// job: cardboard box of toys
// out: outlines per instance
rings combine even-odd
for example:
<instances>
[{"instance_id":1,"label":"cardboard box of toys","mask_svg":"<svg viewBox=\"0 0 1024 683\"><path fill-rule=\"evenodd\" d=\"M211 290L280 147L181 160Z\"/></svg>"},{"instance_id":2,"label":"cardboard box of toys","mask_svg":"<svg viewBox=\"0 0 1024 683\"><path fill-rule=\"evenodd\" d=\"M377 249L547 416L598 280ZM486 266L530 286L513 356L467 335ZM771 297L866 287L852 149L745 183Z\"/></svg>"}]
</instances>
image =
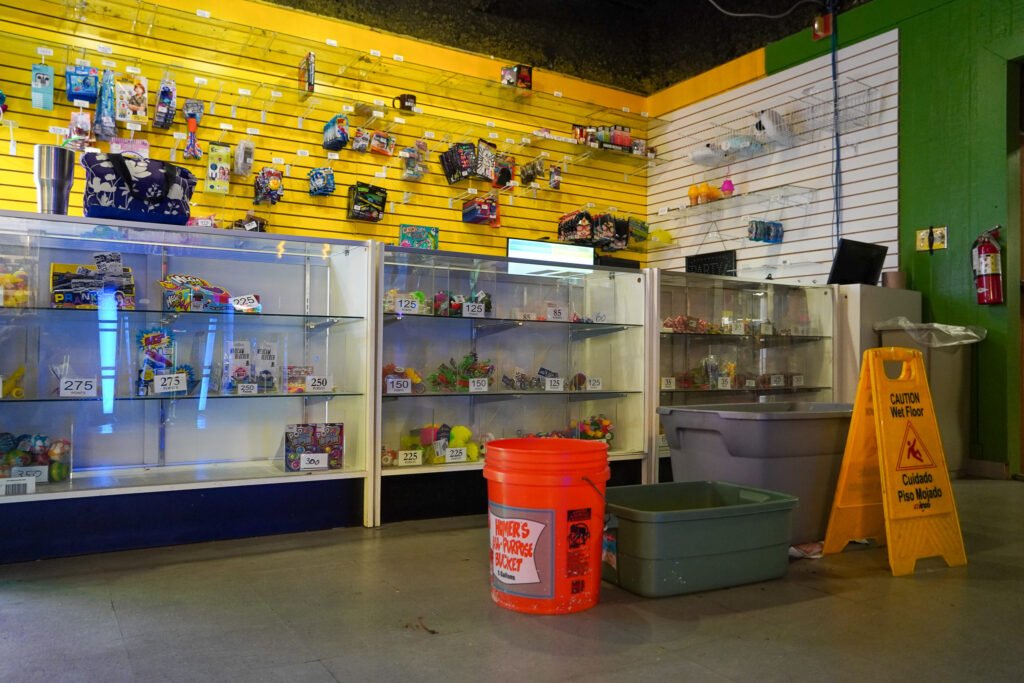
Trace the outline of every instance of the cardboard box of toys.
<instances>
[{"instance_id":1,"label":"cardboard box of toys","mask_svg":"<svg viewBox=\"0 0 1024 683\"><path fill-rule=\"evenodd\" d=\"M344 423L304 423L287 425L285 436L285 447L284 470L289 472L334 470L343 468L344 442Z\"/></svg>"}]
</instances>

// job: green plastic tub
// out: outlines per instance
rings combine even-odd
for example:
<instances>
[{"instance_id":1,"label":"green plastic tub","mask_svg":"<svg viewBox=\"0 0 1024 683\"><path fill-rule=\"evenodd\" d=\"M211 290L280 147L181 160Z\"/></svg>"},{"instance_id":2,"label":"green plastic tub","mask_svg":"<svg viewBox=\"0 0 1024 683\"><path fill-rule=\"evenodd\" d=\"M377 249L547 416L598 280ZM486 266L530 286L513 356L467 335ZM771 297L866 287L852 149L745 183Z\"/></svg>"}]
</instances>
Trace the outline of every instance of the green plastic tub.
<instances>
[{"instance_id":1,"label":"green plastic tub","mask_svg":"<svg viewBox=\"0 0 1024 683\"><path fill-rule=\"evenodd\" d=\"M791 495L721 482L696 481L608 488L607 493L607 512L611 515L605 539L603 578L643 597L661 597L727 587L782 577L787 570L793 510L799 501Z\"/></svg>"}]
</instances>

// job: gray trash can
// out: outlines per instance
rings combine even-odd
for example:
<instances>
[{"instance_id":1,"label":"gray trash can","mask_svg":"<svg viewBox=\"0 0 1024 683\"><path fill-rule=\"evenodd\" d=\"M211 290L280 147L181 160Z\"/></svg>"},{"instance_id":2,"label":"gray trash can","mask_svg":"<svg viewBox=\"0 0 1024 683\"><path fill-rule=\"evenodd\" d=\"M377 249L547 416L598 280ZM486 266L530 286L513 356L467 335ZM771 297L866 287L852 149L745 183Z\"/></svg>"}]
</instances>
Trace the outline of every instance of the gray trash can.
<instances>
[{"instance_id":1,"label":"gray trash can","mask_svg":"<svg viewBox=\"0 0 1024 683\"><path fill-rule=\"evenodd\" d=\"M796 544L823 540L841 464L852 412L852 405L799 402L658 407L670 451L674 481L720 481L786 493L799 499L793 518L791 542Z\"/></svg>"},{"instance_id":2,"label":"gray trash can","mask_svg":"<svg viewBox=\"0 0 1024 683\"><path fill-rule=\"evenodd\" d=\"M970 452L971 378L971 345L985 339L985 329L946 325L935 323L910 323L904 317L876 324L874 329L880 333L882 346L910 348L922 352L946 460L949 471L955 473L961 469Z\"/></svg>"}]
</instances>

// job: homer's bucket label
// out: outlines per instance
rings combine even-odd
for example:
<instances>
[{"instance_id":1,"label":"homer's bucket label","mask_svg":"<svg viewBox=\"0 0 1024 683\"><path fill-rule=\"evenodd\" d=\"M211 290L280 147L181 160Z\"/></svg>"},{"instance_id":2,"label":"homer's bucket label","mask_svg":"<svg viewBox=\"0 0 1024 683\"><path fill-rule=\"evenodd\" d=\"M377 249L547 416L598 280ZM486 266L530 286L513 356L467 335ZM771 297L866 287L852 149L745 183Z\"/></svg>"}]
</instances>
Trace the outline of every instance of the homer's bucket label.
<instances>
[{"instance_id":1,"label":"homer's bucket label","mask_svg":"<svg viewBox=\"0 0 1024 683\"><path fill-rule=\"evenodd\" d=\"M509 594L539 598L552 598L554 594L554 511L517 508L491 503L489 509L491 576L492 587Z\"/></svg>"}]
</instances>

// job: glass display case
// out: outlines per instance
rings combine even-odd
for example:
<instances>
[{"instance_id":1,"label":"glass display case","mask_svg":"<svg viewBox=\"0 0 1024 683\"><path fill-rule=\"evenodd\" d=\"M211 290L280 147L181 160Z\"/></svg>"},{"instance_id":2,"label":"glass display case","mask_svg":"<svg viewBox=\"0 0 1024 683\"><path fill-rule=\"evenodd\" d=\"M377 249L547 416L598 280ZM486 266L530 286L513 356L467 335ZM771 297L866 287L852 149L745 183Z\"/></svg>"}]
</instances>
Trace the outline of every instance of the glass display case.
<instances>
[{"instance_id":1,"label":"glass display case","mask_svg":"<svg viewBox=\"0 0 1024 683\"><path fill-rule=\"evenodd\" d=\"M369 243L330 241L232 231L186 229L7 213L0 215L0 377L0 493L2 502L147 490L310 480L326 477L363 477L371 485L374 412L373 338L375 327L373 247Z\"/></svg>"},{"instance_id":2,"label":"glass display case","mask_svg":"<svg viewBox=\"0 0 1024 683\"><path fill-rule=\"evenodd\" d=\"M608 440L611 460L642 459L647 449L648 420L645 414L645 321L647 272L591 267L574 267L386 247L382 269L381 476L480 468L489 440L530 435L545 435Z\"/></svg>"},{"instance_id":3,"label":"glass display case","mask_svg":"<svg viewBox=\"0 0 1024 683\"><path fill-rule=\"evenodd\" d=\"M831 401L833 385L832 343L834 288L828 286L808 287L694 274L659 271L659 303L658 386L660 405L682 405L782 400Z\"/></svg>"}]
</instances>

